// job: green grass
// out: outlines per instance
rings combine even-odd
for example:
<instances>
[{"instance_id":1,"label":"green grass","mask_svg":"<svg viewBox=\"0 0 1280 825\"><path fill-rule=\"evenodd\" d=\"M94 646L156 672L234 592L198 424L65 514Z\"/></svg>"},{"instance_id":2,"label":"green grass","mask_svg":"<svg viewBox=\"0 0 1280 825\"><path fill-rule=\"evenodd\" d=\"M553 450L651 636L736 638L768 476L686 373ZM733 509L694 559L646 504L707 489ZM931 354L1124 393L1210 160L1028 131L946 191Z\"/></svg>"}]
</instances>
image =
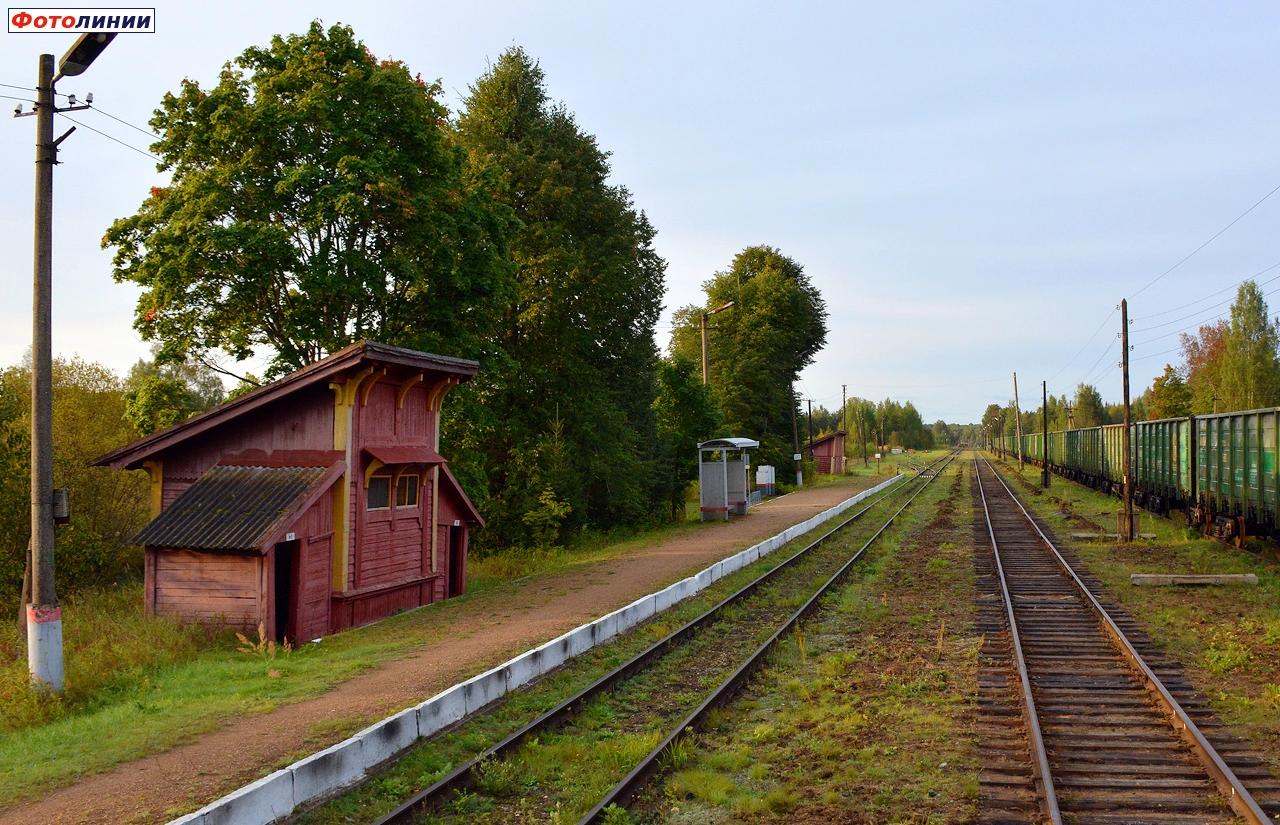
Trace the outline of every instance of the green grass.
<instances>
[{"instance_id":1,"label":"green grass","mask_svg":"<svg viewBox=\"0 0 1280 825\"><path fill-rule=\"evenodd\" d=\"M267 712L283 704L314 697L367 670L441 638L440 611L454 611L474 602L502 604L528 581L566 573L631 553L649 544L692 531L716 529L714 524L686 522L640 532L587 535L568 548L475 556L469 562L468 594L323 639L268 662L239 652L230 633L213 633L168 619L143 617L141 585L71 594L63 599L68 689L62 697L42 696L28 689L24 645L11 621L0 632L0 765L0 805L31 797L126 761L161 752L215 729L234 718ZM307 743L319 747L358 729L370 720L349 718L331 729L314 731ZM17 612L6 603L6 616Z\"/></svg>"}]
</instances>

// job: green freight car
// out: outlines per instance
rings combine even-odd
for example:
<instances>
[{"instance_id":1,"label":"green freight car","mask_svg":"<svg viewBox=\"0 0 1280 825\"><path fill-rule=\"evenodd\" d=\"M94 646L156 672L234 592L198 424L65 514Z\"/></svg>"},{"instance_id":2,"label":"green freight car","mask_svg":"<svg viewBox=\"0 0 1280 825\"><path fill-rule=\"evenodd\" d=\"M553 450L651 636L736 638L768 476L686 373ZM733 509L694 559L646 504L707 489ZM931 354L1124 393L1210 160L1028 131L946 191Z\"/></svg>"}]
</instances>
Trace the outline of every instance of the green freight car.
<instances>
[{"instance_id":1,"label":"green freight car","mask_svg":"<svg viewBox=\"0 0 1280 825\"><path fill-rule=\"evenodd\" d=\"M1132 473L1135 503L1159 514L1182 511L1190 524L1202 527L1206 532L1241 544L1250 533L1280 537L1280 464L1277 460L1277 429L1280 425L1280 408L1138 422L1131 425ZM1045 460L1053 473L1109 493L1122 495L1124 482L1123 424L1049 432L1022 435L1023 458L1040 467ZM1016 435L994 439L992 448L1012 458L1018 454Z\"/></svg>"}]
</instances>

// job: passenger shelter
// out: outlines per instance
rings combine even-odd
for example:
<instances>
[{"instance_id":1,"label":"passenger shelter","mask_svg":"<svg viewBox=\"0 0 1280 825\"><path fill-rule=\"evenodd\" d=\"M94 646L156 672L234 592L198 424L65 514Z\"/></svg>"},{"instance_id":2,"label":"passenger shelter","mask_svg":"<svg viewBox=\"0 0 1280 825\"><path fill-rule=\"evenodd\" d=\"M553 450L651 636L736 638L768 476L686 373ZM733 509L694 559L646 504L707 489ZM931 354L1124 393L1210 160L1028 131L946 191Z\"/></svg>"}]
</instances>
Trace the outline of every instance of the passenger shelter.
<instances>
[{"instance_id":1,"label":"passenger shelter","mask_svg":"<svg viewBox=\"0 0 1280 825\"><path fill-rule=\"evenodd\" d=\"M749 473L749 450L759 447L759 441L745 438L724 438L709 440L698 445L699 453L700 520L729 520L730 514L745 515L748 507Z\"/></svg>"},{"instance_id":2,"label":"passenger shelter","mask_svg":"<svg viewBox=\"0 0 1280 825\"><path fill-rule=\"evenodd\" d=\"M818 473L842 475L845 471L845 441L848 431L838 430L830 434L813 441L808 445L807 449L815 464L815 468Z\"/></svg>"},{"instance_id":3,"label":"passenger shelter","mask_svg":"<svg viewBox=\"0 0 1280 825\"><path fill-rule=\"evenodd\" d=\"M207 623L249 628L263 624L269 637L309 640L464 592L469 529L485 523L438 451L441 404L449 390L476 375L478 363L366 341L348 347L210 411L153 434L98 459L96 465L148 472L153 520L134 538L145 552L145 607L148 615L164 614Z\"/></svg>"}]
</instances>

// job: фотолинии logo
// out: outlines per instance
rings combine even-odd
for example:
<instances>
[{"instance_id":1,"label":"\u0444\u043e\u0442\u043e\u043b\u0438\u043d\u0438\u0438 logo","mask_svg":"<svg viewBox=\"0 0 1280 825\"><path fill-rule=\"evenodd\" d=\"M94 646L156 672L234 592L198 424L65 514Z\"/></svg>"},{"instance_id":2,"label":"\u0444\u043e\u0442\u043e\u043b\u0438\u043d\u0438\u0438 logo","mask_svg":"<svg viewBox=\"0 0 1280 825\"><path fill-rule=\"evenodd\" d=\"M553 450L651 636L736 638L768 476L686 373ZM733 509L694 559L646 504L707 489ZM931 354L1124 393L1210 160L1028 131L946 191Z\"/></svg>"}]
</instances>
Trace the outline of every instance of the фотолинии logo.
<instances>
[{"instance_id":1,"label":"\u0444\u043e\u0442\u043e\u043b\u0438\u043d\u0438\u0438 logo","mask_svg":"<svg viewBox=\"0 0 1280 825\"><path fill-rule=\"evenodd\" d=\"M155 8L19 8L7 9L8 33L155 33Z\"/></svg>"}]
</instances>

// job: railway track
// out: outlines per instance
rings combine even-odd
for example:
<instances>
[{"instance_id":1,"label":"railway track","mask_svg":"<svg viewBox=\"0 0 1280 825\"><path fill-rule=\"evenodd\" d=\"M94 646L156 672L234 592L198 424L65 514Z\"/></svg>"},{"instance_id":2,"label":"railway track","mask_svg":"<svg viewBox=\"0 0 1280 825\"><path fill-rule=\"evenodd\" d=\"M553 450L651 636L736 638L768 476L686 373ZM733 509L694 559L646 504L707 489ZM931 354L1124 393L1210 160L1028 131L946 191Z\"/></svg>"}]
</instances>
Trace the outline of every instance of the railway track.
<instances>
[{"instance_id":1,"label":"railway track","mask_svg":"<svg viewBox=\"0 0 1280 825\"><path fill-rule=\"evenodd\" d=\"M980 665L980 723L986 767L979 781L984 823L1049 822L1106 825L1142 825L1243 823L1269 825L1280 811L1280 787L1259 755L1228 733L1184 675L1115 605L1103 600L1098 582L1078 572L1073 557L1056 547L989 463L975 458L974 474L985 522L978 525L979 545L991 551L978 557L980 623L988 639Z\"/></svg>"},{"instance_id":2,"label":"railway track","mask_svg":"<svg viewBox=\"0 0 1280 825\"><path fill-rule=\"evenodd\" d=\"M725 703L763 662L768 652L840 582L863 554L958 455L958 450L932 462L904 484L880 496L799 551L587 687L417 793L379 821L379 825L403 825L445 815L446 804L458 794L476 786L488 766L516 756L524 744L572 725L584 709L598 699L626 692L627 687L672 655L695 660L699 672L717 674L717 685L698 701L682 703L678 700L690 691L690 680L682 674L663 691L648 691L649 704L640 711L675 722L652 750L581 819L582 824L601 821L612 806L625 807L659 770L672 746L686 732L697 727L709 711ZM843 551L834 540L863 517L890 504L891 513L854 553ZM614 723L624 729L634 723L634 703L622 698ZM761 643L762 628L775 630ZM743 648L753 649L747 659L740 659ZM798 609L790 609L796 601L804 601ZM891 503L905 499L896 509ZM772 594L770 601L756 598ZM538 795L526 789L525 797Z\"/></svg>"}]
</instances>

